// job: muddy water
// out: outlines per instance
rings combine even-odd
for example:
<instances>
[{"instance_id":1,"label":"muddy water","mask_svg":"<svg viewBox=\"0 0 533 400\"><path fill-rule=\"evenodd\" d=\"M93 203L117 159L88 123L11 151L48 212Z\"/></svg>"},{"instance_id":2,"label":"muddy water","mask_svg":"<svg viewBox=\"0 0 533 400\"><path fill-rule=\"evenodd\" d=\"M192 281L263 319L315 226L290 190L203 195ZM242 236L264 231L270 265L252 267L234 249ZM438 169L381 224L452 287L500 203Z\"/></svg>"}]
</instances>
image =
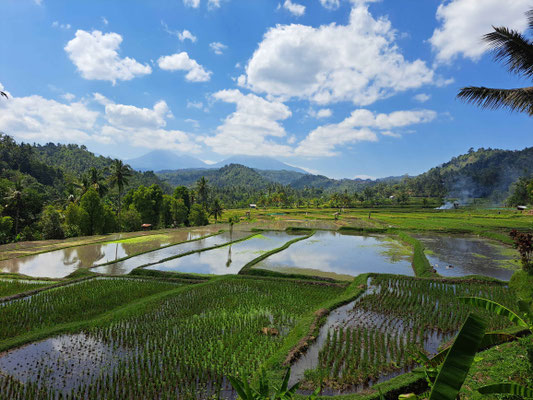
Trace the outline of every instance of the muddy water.
<instances>
[{"instance_id":1,"label":"muddy water","mask_svg":"<svg viewBox=\"0 0 533 400\"><path fill-rule=\"evenodd\" d=\"M80 268L86 268L112 261L124 257L164 246L171 243L195 239L212 233L209 229L196 229L191 231L181 230L165 234L142 237L142 240L136 238L113 243L95 244L73 247L35 255L0 261L0 272L18 273L34 277L62 278Z\"/></svg>"},{"instance_id":2,"label":"muddy water","mask_svg":"<svg viewBox=\"0 0 533 400\"><path fill-rule=\"evenodd\" d=\"M126 358L128 352L123 348L106 343L95 337L82 333L71 335L63 335L36 342L8 352L0 356L0 373L11 376L23 383L32 382L44 387L57 390L66 393L82 385L90 383L99 376L110 374L120 361Z\"/></svg>"},{"instance_id":3,"label":"muddy water","mask_svg":"<svg viewBox=\"0 0 533 400\"><path fill-rule=\"evenodd\" d=\"M289 235L284 232L264 232L244 241L234 244L215 249L197 253L182 257L149 267L149 269L155 269L165 271L172 271L192 273L211 274L221 275L226 274L235 274L239 272L245 264L264 253L279 247L288 241L294 239L295 235Z\"/></svg>"},{"instance_id":4,"label":"muddy water","mask_svg":"<svg viewBox=\"0 0 533 400\"><path fill-rule=\"evenodd\" d=\"M426 257L439 274L445 276L464 276L474 274L487 276L508 281L514 272L519 266L517 253L514 249L488 239L466 236L424 235L415 235L423 244L426 250Z\"/></svg>"},{"instance_id":5,"label":"muddy water","mask_svg":"<svg viewBox=\"0 0 533 400\"><path fill-rule=\"evenodd\" d=\"M195 241L179 244L136 256L120 262L99 267L93 269L94 272L109 274L126 274L135 268L160 261L170 257L177 256L181 254L223 244L249 236L251 232L223 232L223 233Z\"/></svg>"},{"instance_id":6,"label":"muddy water","mask_svg":"<svg viewBox=\"0 0 533 400\"><path fill-rule=\"evenodd\" d=\"M281 272L330 277L342 280L349 280L362 273L370 272L400 274L413 276L413 272L410 261L410 250L391 238L383 236L343 235L336 232L326 231L318 231L310 238L293 244L287 249L271 256L257 264L254 268L258 268Z\"/></svg>"}]
</instances>

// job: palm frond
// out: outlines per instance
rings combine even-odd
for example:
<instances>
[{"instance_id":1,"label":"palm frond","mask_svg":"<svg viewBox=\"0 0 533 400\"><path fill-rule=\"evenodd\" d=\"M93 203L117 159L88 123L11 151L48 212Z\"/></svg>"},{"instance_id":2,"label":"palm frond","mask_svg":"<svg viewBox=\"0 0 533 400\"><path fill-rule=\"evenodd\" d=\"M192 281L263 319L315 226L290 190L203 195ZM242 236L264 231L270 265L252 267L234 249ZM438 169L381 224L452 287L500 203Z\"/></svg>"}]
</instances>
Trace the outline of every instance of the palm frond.
<instances>
[{"instance_id":1,"label":"palm frond","mask_svg":"<svg viewBox=\"0 0 533 400\"><path fill-rule=\"evenodd\" d=\"M533 8L527 12L526 11L526 15L528 19L528 30L533 31Z\"/></svg>"},{"instance_id":2,"label":"palm frond","mask_svg":"<svg viewBox=\"0 0 533 400\"><path fill-rule=\"evenodd\" d=\"M533 116L533 87L510 89L498 89L482 87L465 87L460 90L457 97L467 102L475 104L483 108L493 109L504 108L508 108L513 111L524 112L528 113L531 116Z\"/></svg>"},{"instance_id":3,"label":"palm frond","mask_svg":"<svg viewBox=\"0 0 533 400\"><path fill-rule=\"evenodd\" d=\"M0 91L0 97L3 96L7 99L8 97L7 93L6 93L2 91Z\"/></svg>"},{"instance_id":4,"label":"palm frond","mask_svg":"<svg viewBox=\"0 0 533 400\"><path fill-rule=\"evenodd\" d=\"M493 27L494 31L485 35L483 39L494 51L494 58L498 61L502 61L508 68L510 72L529 77L533 77L533 42L529 40L521 33L505 27Z\"/></svg>"}]
</instances>

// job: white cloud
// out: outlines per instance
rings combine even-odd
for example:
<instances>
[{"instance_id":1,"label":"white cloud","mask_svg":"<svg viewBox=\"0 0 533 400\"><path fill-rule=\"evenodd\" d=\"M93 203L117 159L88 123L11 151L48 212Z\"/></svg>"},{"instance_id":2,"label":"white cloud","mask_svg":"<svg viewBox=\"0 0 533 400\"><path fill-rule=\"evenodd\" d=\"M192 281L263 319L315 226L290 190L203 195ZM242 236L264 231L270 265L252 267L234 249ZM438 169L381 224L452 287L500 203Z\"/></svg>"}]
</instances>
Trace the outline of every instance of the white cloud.
<instances>
[{"instance_id":1,"label":"white cloud","mask_svg":"<svg viewBox=\"0 0 533 400\"><path fill-rule=\"evenodd\" d=\"M286 136L285 128L278 122L290 118L291 112L287 106L277 101L269 101L253 94L244 94L237 90L224 90L217 92L212 95L215 100L236 104L236 111L229 115L217 129L215 135L204 138L204 142L211 147L214 152L225 155L234 154L287 156L292 152L291 146L277 143L271 138L282 138Z\"/></svg>"},{"instance_id":2,"label":"white cloud","mask_svg":"<svg viewBox=\"0 0 533 400\"><path fill-rule=\"evenodd\" d=\"M157 128L166 126L166 118L172 118L172 115L165 101L161 100L154 105L153 109L143 108L139 108L131 105L115 104L113 103L105 105L105 115L108 122L113 125L124 128Z\"/></svg>"},{"instance_id":3,"label":"white cloud","mask_svg":"<svg viewBox=\"0 0 533 400\"><path fill-rule=\"evenodd\" d=\"M180 70L181 71L187 71L185 78L187 81L196 82L204 82L209 81L212 73L211 71L207 71L194 60L190 58L186 52L182 52L167 56L163 56L158 59L158 64L161 69L172 71Z\"/></svg>"},{"instance_id":4,"label":"white cloud","mask_svg":"<svg viewBox=\"0 0 533 400\"><path fill-rule=\"evenodd\" d=\"M15 97L11 95L9 101L0 101L0 131L13 136L19 140L32 141L42 143L52 141L57 141L81 143L95 138L93 132L99 113L88 109L86 105L80 102L65 104L36 95L24 97Z\"/></svg>"},{"instance_id":5,"label":"white cloud","mask_svg":"<svg viewBox=\"0 0 533 400\"><path fill-rule=\"evenodd\" d=\"M42 6L42 0L34 0L34 2L35 4L40 6L41 4Z\"/></svg>"},{"instance_id":6,"label":"white cloud","mask_svg":"<svg viewBox=\"0 0 533 400\"><path fill-rule=\"evenodd\" d=\"M420 93L416 95L413 98L417 101L421 103L423 103L427 101L431 98L431 96L425 93Z\"/></svg>"},{"instance_id":7,"label":"white cloud","mask_svg":"<svg viewBox=\"0 0 533 400\"><path fill-rule=\"evenodd\" d=\"M213 42L209 44L209 45L211 49L215 54L219 55L223 54L223 52L226 48L227 50L227 46L219 42Z\"/></svg>"},{"instance_id":8,"label":"white cloud","mask_svg":"<svg viewBox=\"0 0 533 400\"><path fill-rule=\"evenodd\" d=\"M109 33L105 34L96 30L90 33L79 29L75 34L75 38L69 41L65 47L65 50L71 60L76 66L83 78L90 80L105 80L113 82L114 85L117 80L130 80L137 76L149 74L152 72L150 66L141 64L131 57L120 58L118 50L122 41L122 36L116 33Z\"/></svg>"},{"instance_id":9,"label":"white cloud","mask_svg":"<svg viewBox=\"0 0 533 400\"><path fill-rule=\"evenodd\" d=\"M350 101L358 105L367 105L396 93L434 83L434 72L421 60L407 61L395 43L395 32L387 18L374 19L365 4L357 3L352 8L349 25L338 25L334 23L316 28L297 24L279 25L267 32L246 67L246 76L239 79L239 83L257 92L286 99L292 98L307 99L319 104L326 104L342 101Z\"/></svg>"},{"instance_id":10,"label":"white cloud","mask_svg":"<svg viewBox=\"0 0 533 400\"><path fill-rule=\"evenodd\" d=\"M195 128L199 128L200 126L200 125L198 121L193 119L185 119L185 122L189 123Z\"/></svg>"},{"instance_id":11,"label":"white cloud","mask_svg":"<svg viewBox=\"0 0 533 400\"><path fill-rule=\"evenodd\" d=\"M332 116L332 110L328 108L323 108L316 111L317 110L310 109L308 113L311 117L319 119L324 118L328 118Z\"/></svg>"},{"instance_id":12,"label":"white cloud","mask_svg":"<svg viewBox=\"0 0 533 400\"><path fill-rule=\"evenodd\" d=\"M532 4L530 0L514 0L510 1L494 0L453 0L439 5L436 16L441 25L436 29L429 40L437 53L436 57L438 62L449 62L460 55L476 61L488 48L482 41L482 36L492 30L491 26L504 26L521 31L527 27L527 19L524 14Z\"/></svg>"},{"instance_id":13,"label":"white cloud","mask_svg":"<svg viewBox=\"0 0 533 400\"><path fill-rule=\"evenodd\" d=\"M321 5L327 9L332 10L339 8L340 4L340 0L320 0Z\"/></svg>"},{"instance_id":14,"label":"white cloud","mask_svg":"<svg viewBox=\"0 0 533 400\"><path fill-rule=\"evenodd\" d=\"M182 32L178 33L178 37L180 41L190 40L192 43L196 42L197 38L191 32L187 30L183 30Z\"/></svg>"},{"instance_id":15,"label":"white cloud","mask_svg":"<svg viewBox=\"0 0 533 400\"><path fill-rule=\"evenodd\" d=\"M70 102L71 101L76 97L74 94L70 93L67 92L67 93L62 94L61 97L66 100Z\"/></svg>"},{"instance_id":16,"label":"white cloud","mask_svg":"<svg viewBox=\"0 0 533 400\"><path fill-rule=\"evenodd\" d=\"M338 124L330 124L321 126L312 131L303 141L301 141L295 151L297 155L314 157L333 156L339 154L335 150L337 146L351 144L363 141L378 141L378 133L388 136L398 137L400 135L389 130L421 123L428 123L436 118L436 113L431 110L396 111L389 114L377 114L365 109L359 109L352 112L350 116Z\"/></svg>"},{"instance_id":17,"label":"white cloud","mask_svg":"<svg viewBox=\"0 0 533 400\"><path fill-rule=\"evenodd\" d=\"M108 25L109 23L109 21L107 20L108 19L102 16L101 18L102 22L104 25Z\"/></svg>"},{"instance_id":18,"label":"white cloud","mask_svg":"<svg viewBox=\"0 0 533 400\"><path fill-rule=\"evenodd\" d=\"M283 4L283 7L295 16L299 17L304 15L306 7L300 4L294 3L290 0L285 0Z\"/></svg>"},{"instance_id":19,"label":"white cloud","mask_svg":"<svg viewBox=\"0 0 533 400\"><path fill-rule=\"evenodd\" d=\"M100 104L105 106L109 104L114 104L114 102L109 99L101 94L96 92L94 93L93 94L93 100Z\"/></svg>"},{"instance_id":20,"label":"white cloud","mask_svg":"<svg viewBox=\"0 0 533 400\"><path fill-rule=\"evenodd\" d=\"M197 8L198 8L200 4L200 0L183 0L183 4L188 7Z\"/></svg>"},{"instance_id":21,"label":"white cloud","mask_svg":"<svg viewBox=\"0 0 533 400\"><path fill-rule=\"evenodd\" d=\"M66 30L72 29L70 24L61 24L57 21L55 21L52 23L52 27L56 28L60 28Z\"/></svg>"}]
</instances>

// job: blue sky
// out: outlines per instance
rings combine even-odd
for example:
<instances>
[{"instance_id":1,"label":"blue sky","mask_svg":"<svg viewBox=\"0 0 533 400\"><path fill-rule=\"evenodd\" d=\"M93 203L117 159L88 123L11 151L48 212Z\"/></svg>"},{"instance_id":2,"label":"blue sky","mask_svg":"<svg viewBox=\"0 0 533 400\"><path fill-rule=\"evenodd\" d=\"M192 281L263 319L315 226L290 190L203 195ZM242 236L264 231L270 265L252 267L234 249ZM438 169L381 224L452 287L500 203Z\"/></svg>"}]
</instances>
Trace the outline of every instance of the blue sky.
<instances>
[{"instance_id":1,"label":"blue sky","mask_svg":"<svg viewBox=\"0 0 533 400\"><path fill-rule=\"evenodd\" d=\"M485 111L454 99L459 87L472 85L494 87L530 86L527 81L508 74L503 66L494 62L479 38L496 24L524 30L530 0L420 0L415 2L347 0L203 0L141 1L1 0L0 85L11 97L0 102L0 129L20 141L78 143L99 154L128 159L155 149L168 149L214 163L235 154L264 155L332 177L414 175L424 171L474 147L518 149L533 145L533 120L525 115L503 111Z\"/></svg>"}]
</instances>

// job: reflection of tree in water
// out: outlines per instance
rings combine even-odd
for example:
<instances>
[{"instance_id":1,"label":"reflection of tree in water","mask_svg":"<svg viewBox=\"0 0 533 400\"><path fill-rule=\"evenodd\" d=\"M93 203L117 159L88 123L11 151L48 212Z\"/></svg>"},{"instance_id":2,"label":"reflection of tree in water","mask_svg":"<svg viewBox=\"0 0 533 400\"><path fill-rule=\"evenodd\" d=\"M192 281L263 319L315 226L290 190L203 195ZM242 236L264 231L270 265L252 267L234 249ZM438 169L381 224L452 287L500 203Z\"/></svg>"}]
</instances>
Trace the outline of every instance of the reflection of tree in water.
<instances>
[{"instance_id":1,"label":"reflection of tree in water","mask_svg":"<svg viewBox=\"0 0 533 400\"><path fill-rule=\"evenodd\" d=\"M12 259L1 261L0 264L0 272L9 273L19 273L22 262L19 258L14 258L16 259Z\"/></svg>"},{"instance_id":2,"label":"reflection of tree in water","mask_svg":"<svg viewBox=\"0 0 533 400\"><path fill-rule=\"evenodd\" d=\"M228 254L228 258L226 263L226 267L230 268L228 267L230 266L232 262L231 255L231 247L232 247L230 244Z\"/></svg>"},{"instance_id":3,"label":"reflection of tree in water","mask_svg":"<svg viewBox=\"0 0 533 400\"><path fill-rule=\"evenodd\" d=\"M102 245L92 245L88 246L84 246L77 248L65 249L64 254L63 261L64 265L75 265L76 268L87 267L91 267L98 261L105 257L105 252L102 251Z\"/></svg>"}]
</instances>

